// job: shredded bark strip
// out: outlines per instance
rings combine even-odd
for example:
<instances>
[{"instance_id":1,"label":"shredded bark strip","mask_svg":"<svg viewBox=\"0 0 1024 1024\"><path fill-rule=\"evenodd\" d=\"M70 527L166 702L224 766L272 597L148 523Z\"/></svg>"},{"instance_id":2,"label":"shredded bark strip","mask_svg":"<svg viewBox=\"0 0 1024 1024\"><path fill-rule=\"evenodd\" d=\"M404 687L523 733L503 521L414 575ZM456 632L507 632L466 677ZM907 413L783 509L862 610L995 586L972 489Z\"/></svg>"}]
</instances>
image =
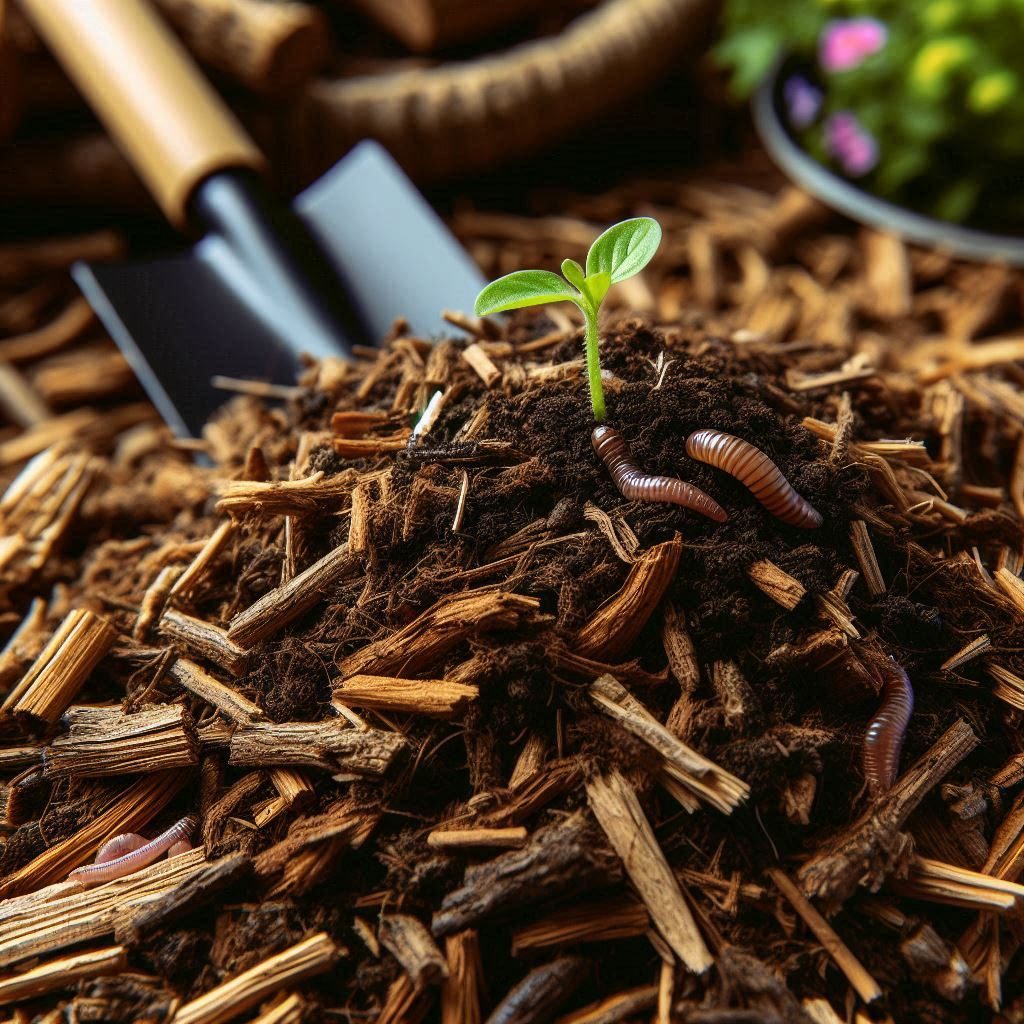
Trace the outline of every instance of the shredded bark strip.
<instances>
[{"instance_id":1,"label":"shredded bark strip","mask_svg":"<svg viewBox=\"0 0 1024 1024\"><path fill-rule=\"evenodd\" d=\"M699 487L729 512L722 524L672 504L625 500L593 452L579 317L570 305L523 310L499 323L451 314L464 335L432 342L399 321L380 347L308 365L292 384L223 380L231 399L195 441L173 440L65 276L69 260L112 250L107 235L0 249L0 604L0 1000L26 1021L199 1022L597 1022L962 1021L1020 1017L1024 891L1024 478L1021 272L910 247L889 234L854 228L753 162L706 176L655 178L550 206L536 219L459 207L452 223L488 275L558 264L616 218L653 213L664 226L663 246L642 275L611 291L601 350L609 424L628 438L639 466ZM698 430L726 432L758 446L823 517L821 529L804 532L770 516L738 481L686 456L685 439ZM66 878L116 835L157 836L186 815L197 818L196 849L85 891ZM864 789L864 741L894 661L916 693L895 785L872 799Z\"/></svg>"}]
</instances>

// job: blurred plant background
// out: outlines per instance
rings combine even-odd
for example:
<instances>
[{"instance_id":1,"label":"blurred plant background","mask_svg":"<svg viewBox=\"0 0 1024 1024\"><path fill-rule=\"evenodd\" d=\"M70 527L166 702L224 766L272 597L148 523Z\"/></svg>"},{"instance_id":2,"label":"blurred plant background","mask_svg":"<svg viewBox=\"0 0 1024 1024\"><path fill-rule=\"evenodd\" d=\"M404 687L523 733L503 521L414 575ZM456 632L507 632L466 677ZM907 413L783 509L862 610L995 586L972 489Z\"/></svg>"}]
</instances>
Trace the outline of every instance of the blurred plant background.
<instances>
[{"instance_id":1,"label":"blurred plant background","mask_svg":"<svg viewBox=\"0 0 1024 1024\"><path fill-rule=\"evenodd\" d=\"M875 194L938 217L1006 231L1024 225L1024 104L1019 67L1024 41L1024 2L1020 0L774 0L727 0L716 58L729 69L735 97L747 98L778 62L784 59L782 91L784 111L792 135L816 158Z\"/></svg>"}]
</instances>

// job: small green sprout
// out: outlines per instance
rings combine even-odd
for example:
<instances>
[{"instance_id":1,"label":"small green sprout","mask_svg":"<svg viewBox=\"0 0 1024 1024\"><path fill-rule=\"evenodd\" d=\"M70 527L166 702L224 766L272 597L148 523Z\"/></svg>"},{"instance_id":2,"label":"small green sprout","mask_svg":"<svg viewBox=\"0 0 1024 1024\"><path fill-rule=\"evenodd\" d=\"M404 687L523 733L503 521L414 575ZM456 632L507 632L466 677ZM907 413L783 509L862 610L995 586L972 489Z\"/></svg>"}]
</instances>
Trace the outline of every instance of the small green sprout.
<instances>
[{"instance_id":1,"label":"small green sprout","mask_svg":"<svg viewBox=\"0 0 1024 1024\"><path fill-rule=\"evenodd\" d=\"M638 217L621 222L609 228L598 237L588 252L585 271L575 260L567 259L560 265L564 279L551 271L529 270L511 273L487 285L476 298L475 313L480 316L531 306L564 301L574 302L584 315L586 326L585 336L588 378L594 418L600 423L605 417L605 406L600 367L598 313L610 286L638 274L653 257L661 241L661 228L655 220L647 217Z\"/></svg>"}]
</instances>

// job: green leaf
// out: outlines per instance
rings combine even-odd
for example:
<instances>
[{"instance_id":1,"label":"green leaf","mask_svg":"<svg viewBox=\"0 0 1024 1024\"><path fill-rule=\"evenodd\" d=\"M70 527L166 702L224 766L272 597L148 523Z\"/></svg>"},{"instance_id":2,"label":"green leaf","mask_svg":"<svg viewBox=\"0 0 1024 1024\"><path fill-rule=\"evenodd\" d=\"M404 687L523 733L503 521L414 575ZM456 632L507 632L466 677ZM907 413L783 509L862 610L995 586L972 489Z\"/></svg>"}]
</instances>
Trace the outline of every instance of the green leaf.
<instances>
[{"instance_id":1,"label":"green leaf","mask_svg":"<svg viewBox=\"0 0 1024 1024\"><path fill-rule=\"evenodd\" d=\"M581 289L593 306L596 311L600 306L611 285L611 278L608 272L602 270L583 279Z\"/></svg>"},{"instance_id":2,"label":"green leaf","mask_svg":"<svg viewBox=\"0 0 1024 1024\"><path fill-rule=\"evenodd\" d=\"M479 316L536 305L569 300L576 301L580 297L568 282L550 271L528 270L511 273L487 285L479 294L475 303L475 313Z\"/></svg>"},{"instance_id":3,"label":"green leaf","mask_svg":"<svg viewBox=\"0 0 1024 1024\"><path fill-rule=\"evenodd\" d=\"M588 254L586 268L588 277L601 272L608 273L612 284L628 279L642 270L654 255L661 241L661 228L655 220L646 216L624 221L609 228L593 243Z\"/></svg>"},{"instance_id":4,"label":"green leaf","mask_svg":"<svg viewBox=\"0 0 1024 1024\"><path fill-rule=\"evenodd\" d=\"M584 272L582 267L575 260L567 259L562 262L561 268L563 276L572 284L582 292L584 289Z\"/></svg>"},{"instance_id":5,"label":"green leaf","mask_svg":"<svg viewBox=\"0 0 1024 1024\"><path fill-rule=\"evenodd\" d=\"M788 33L777 26L759 24L735 30L714 48L713 55L719 64L730 68L732 73L730 88L736 99L745 99L750 95L768 72L782 51L795 42ZM758 15L764 20L764 12Z\"/></svg>"}]
</instances>

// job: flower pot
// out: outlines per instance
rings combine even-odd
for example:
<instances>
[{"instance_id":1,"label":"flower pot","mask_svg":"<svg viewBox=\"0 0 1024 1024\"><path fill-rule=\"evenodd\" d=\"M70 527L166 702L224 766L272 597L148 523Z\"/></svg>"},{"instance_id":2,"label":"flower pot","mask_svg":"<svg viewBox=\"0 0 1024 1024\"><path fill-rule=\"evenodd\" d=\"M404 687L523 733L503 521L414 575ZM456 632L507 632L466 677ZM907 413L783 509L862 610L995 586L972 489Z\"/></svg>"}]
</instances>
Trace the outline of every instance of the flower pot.
<instances>
[{"instance_id":1,"label":"flower pot","mask_svg":"<svg viewBox=\"0 0 1024 1024\"><path fill-rule=\"evenodd\" d=\"M908 241L949 251L960 257L973 260L1000 261L1024 267L1024 238L979 230L926 216L872 195L832 171L806 152L790 133L783 115L782 90L786 61L780 61L760 84L752 99L752 115L761 141L776 164L796 183L828 206L859 222L898 234Z\"/></svg>"}]
</instances>

